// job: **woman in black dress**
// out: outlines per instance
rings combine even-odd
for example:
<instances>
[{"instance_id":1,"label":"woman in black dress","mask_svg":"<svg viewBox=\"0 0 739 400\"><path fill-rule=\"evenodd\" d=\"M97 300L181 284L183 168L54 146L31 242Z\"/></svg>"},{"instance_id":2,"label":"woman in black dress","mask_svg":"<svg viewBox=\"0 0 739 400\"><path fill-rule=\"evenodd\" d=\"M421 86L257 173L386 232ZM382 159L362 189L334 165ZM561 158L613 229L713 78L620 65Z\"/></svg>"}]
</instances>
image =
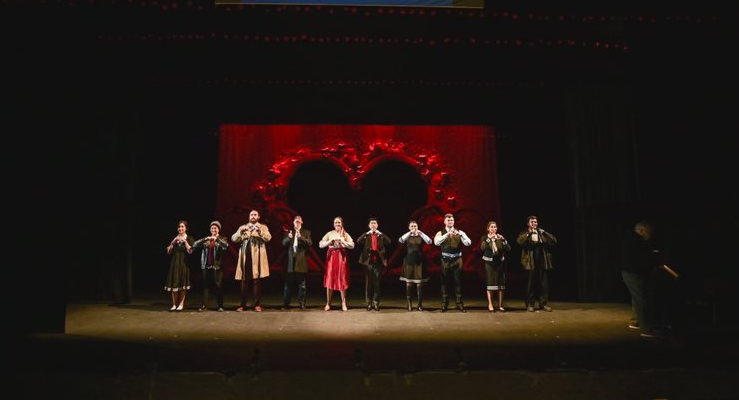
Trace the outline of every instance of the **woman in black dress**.
<instances>
[{"instance_id":1,"label":"woman in black dress","mask_svg":"<svg viewBox=\"0 0 739 400\"><path fill-rule=\"evenodd\" d=\"M171 256L169 269L165 283L165 291L171 292L172 304L170 311L179 311L183 310L187 291L190 289L190 271L187 262L187 255L191 253L194 242L193 238L187 235L187 231L188 223L183 220L178 222L178 234L170 243L167 247L167 253Z\"/></svg>"},{"instance_id":2,"label":"woman in black dress","mask_svg":"<svg viewBox=\"0 0 739 400\"><path fill-rule=\"evenodd\" d=\"M482 257L485 266L486 274L488 309L491 312L495 311L493 304L493 291L498 291L498 308L501 312L505 310L503 306L503 295L505 288L505 274L506 270L505 255L511 248L506 239L501 235L497 233L497 224L494 220L487 223L487 233L481 237L480 249L484 252Z\"/></svg>"},{"instance_id":3,"label":"woman in black dress","mask_svg":"<svg viewBox=\"0 0 739 400\"><path fill-rule=\"evenodd\" d=\"M418 302L417 311L423 311L422 302L422 285L429 280L429 277L427 269L423 262L423 256L422 249L423 243L430 244L432 239L418 229L418 225L416 221L409 222L409 231L399 238L399 242L406 245L407 253L404 259L402 273L400 280L406 282L407 311L412 311L411 292L412 294L412 285L416 284L417 290Z\"/></svg>"}]
</instances>

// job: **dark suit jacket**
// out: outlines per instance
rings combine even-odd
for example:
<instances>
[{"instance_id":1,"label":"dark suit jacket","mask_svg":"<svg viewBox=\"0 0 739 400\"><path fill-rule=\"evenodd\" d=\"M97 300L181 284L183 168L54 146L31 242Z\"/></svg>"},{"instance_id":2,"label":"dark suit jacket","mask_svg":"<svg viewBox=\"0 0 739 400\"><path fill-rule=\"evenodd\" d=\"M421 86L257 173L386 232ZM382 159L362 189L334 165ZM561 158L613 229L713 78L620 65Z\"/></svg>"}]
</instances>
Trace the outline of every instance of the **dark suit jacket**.
<instances>
[{"instance_id":1,"label":"dark suit jacket","mask_svg":"<svg viewBox=\"0 0 739 400\"><path fill-rule=\"evenodd\" d=\"M534 259L535 261L534 251L538 250L543 252L544 269L548 270L553 268L552 255L549 249L557 243L556 237L550 233L538 228L539 234L539 243L535 243L531 241L531 234L526 230L522 231L517 238L517 243L522 246L521 263L525 270L530 270L534 269Z\"/></svg>"},{"instance_id":2,"label":"dark suit jacket","mask_svg":"<svg viewBox=\"0 0 739 400\"><path fill-rule=\"evenodd\" d=\"M224 254L229 245L226 236L219 235L217 239L214 253L214 263L215 269L221 269L223 262ZM194 242L193 247L193 252L197 250L205 250L206 242L205 237ZM202 251L201 256L201 269L205 269L207 266L207 260L206 262L207 255L207 251Z\"/></svg>"},{"instance_id":3,"label":"dark suit jacket","mask_svg":"<svg viewBox=\"0 0 739 400\"><path fill-rule=\"evenodd\" d=\"M365 232L356 239L355 244L361 244L363 248L359 259L359 263L368 267L372 266L372 259L371 255L372 243L372 239L371 235ZM387 265L385 257L385 247L390 244L391 240L388 236L382 233L378 236L377 241L378 249L377 254L382 265Z\"/></svg>"},{"instance_id":4,"label":"dark suit jacket","mask_svg":"<svg viewBox=\"0 0 739 400\"><path fill-rule=\"evenodd\" d=\"M294 238L289 238L289 232L294 232L294 230L288 231L283 238L282 244L287 247L288 255L287 260L287 272L291 272L308 273L308 265L306 257L306 253L308 249L312 244L312 241L310 235L310 231L305 229L300 229L300 234L301 236L298 240L297 251L294 250L293 245Z\"/></svg>"}]
</instances>

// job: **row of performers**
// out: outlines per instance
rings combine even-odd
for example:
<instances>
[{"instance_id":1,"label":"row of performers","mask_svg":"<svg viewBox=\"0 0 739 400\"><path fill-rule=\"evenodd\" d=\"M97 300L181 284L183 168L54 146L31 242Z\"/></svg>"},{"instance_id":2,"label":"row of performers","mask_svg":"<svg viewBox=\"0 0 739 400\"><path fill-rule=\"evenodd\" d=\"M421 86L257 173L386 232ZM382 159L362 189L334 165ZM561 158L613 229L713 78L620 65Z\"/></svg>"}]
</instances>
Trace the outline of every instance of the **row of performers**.
<instances>
[{"instance_id":1,"label":"row of performers","mask_svg":"<svg viewBox=\"0 0 739 400\"><path fill-rule=\"evenodd\" d=\"M441 312L448 311L452 289L457 311L466 312L462 297L462 248L473 243L464 231L456 229L453 214L445 214L444 226L432 239L419 229L415 221L410 222L406 233L398 239L407 249L400 278L406 285L407 310L413 311L412 293L414 284L417 297L416 309L423 312L423 285L430 279L423 261L422 245L432 243L441 248ZM392 240L379 230L377 218L369 218L369 230L358 237L356 241L345 231L343 219L337 216L333 222L334 229L326 233L319 242L319 249L327 248L323 285L326 289L325 311L331 310L334 290L341 292L341 310L347 311L346 292L349 286L347 250L361 246L359 263L366 267L365 296L367 310L380 311L380 276L386 264L385 249ZM213 289L218 305L217 311L223 311L222 268L223 256L229 245L228 239L220 234L221 226L219 220L210 223L210 236L196 240L187 234L187 221L179 221L178 234L166 248L171 260L164 290L171 292L172 302L171 311L183 310L186 294L190 287L190 270L186 263L186 255L200 250L204 287L201 311L206 310L210 293ZM241 225L230 240L240 246L235 277L240 282L241 300L236 312L246 311L249 298L253 296L254 311L261 312L261 279L270 276L266 245L272 238L267 226L259 222L259 211L251 210L248 224ZM537 216L528 216L527 228L518 235L517 242L522 247L521 264L529 272L526 294L526 307L529 312L534 312L537 301L540 309L549 311L547 271L552 268L551 248L557 241L554 235L539 228ZM308 268L306 253L312 243L310 231L304 229L301 215L293 219L293 229L287 231L282 241L287 250L287 265L283 290L283 309L289 309L293 290L297 289L298 304L302 310L306 307L306 279ZM512 249L506 238L499 234L497 224L491 220L487 225L487 231L479 241L486 272L488 308L490 312L496 311L494 292L497 292L498 311L504 311L503 298L505 287L505 256Z\"/></svg>"}]
</instances>

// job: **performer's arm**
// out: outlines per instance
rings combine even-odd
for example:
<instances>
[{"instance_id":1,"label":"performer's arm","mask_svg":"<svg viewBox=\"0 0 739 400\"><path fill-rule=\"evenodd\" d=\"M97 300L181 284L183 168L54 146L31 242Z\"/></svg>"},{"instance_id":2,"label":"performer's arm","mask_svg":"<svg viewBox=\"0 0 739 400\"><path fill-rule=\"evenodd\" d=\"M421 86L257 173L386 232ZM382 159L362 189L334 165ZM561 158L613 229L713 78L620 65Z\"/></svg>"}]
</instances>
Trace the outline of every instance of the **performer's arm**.
<instances>
[{"instance_id":1,"label":"performer's arm","mask_svg":"<svg viewBox=\"0 0 739 400\"><path fill-rule=\"evenodd\" d=\"M306 235L304 237L301 233L301 237L299 237L298 241L302 241L305 243L306 247L308 247L312 246L312 242L310 234L310 231L305 231Z\"/></svg>"},{"instance_id":2,"label":"performer's arm","mask_svg":"<svg viewBox=\"0 0 739 400\"><path fill-rule=\"evenodd\" d=\"M263 224L260 224L258 232L259 236L266 242L270 241L272 237L270 232L267 226Z\"/></svg>"},{"instance_id":3,"label":"performer's arm","mask_svg":"<svg viewBox=\"0 0 739 400\"><path fill-rule=\"evenodd\" d=\"M399 243L403 244L407 241L411 234L410 231L402 235L399 239Z\"/></svg>"},{"instance_id":4,"label":"performer's arm","mask_svg":"<svg viewBox=\"0 0 739 400\"><path fill-rule=\"evenodd\" d=\"M244 239L244 232L246 231L246 227L247 226L243 225L238 228L238 229L231 237L232 241L237 243L243 241Z\"/></svg>"},{"instance_id":5,"label":"performer's arm","mask_svg":"<svg viewBox=\"0 0 739 400\"><path fill-rule=\"evenodd\" d=\"M518 244L523 246L528 240L528 233L527 231L523 231L521 232L520 232L517 238L517 242Z\"/></svg>"},{"instance_id":6,"label":"performer's arm","mask_svg":"<svg viewBox=\"0 0 739 400\"><path fill-rule=\"evenodd\" d=\"M326 233L323 237L319 242L319 248L324 248L328 247L331 241L329 234L330 233Z\"/></svg>"},{"instance_id":7,"label":"performer's arm","mask_svg":"<svg viewBox=\"0 0 739 400\"><path fill-rule=\"evenodd\" d=\"M470 246L472 243L471 239L467 236L465 232L460 230L461 231L458 231L461 237L462 243L466 246Z\"/></svg>"},{"instance_id":8,"label":"performer's arm","mask_svg":"<svg viewBox=\"0 0 739 400\"><path fill-rule=\"evenodd\" d=\"M441 233L441 231L438 231L434 238L434 244L437 246L441 246L441 245L447 238L449 234L448 232L444 234Z\"/></svg>"},{"instance_id":9,"label":"performer's arm","mask_svg":"<svg viewBox=\"0 0 739 400\"><path fill-rule=\"evenodd\" d=\"M355 244L351 237L348 233L345 233L344 237L343 239L348 249L354 249L355 245Z\"/></svg>"},{"instance_id":10,"label":"performer's arm","mask_svg":"<svg viewBox=\"0 0 739 400\"><path fill-rule=\"evenodd\" d=\"M482 237L481 236L480 250L484 251L485 250L489 248L491 248L491 239L486 235Z\"/></svg>"}]
</instances>

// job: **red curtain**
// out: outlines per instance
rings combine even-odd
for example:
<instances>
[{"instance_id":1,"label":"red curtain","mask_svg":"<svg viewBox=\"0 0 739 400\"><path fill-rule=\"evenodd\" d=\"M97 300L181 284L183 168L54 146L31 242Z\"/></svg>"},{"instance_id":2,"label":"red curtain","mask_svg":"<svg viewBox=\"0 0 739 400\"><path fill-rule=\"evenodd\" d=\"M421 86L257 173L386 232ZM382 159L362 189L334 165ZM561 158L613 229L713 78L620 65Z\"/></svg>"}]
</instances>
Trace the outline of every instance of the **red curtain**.
<instances>
[{"instance_id":1,"label":"red curtain","mask_svg":"<svg viewBox=\"0 0 739 400\"><path fill-rule=\"evenodd\" d=\"M496 153L494 128L487 126L406 126L384 125L221 125L220 130L220 149L216 208L216 214L223 224L223 233L230 236L248 217L248 209L255 208L264 214L264 204L255 188L276 179L276 162L283 166L292 162L300 162L296 158L343 146L356 146L357 151L365 145L394 143L394 149L402 148L401 154L415 160L423 151L431 159L427 164L436 163L436 174L444 176L442 199L430 197L429 202L436 201L439 212L433 227L424 228L431 237L442 226L443 212L455 213L457 227L467 232L473 240L474 246L484 231L487 220L498 220L500 215ZM285 224L272 219L267 221L273 234L279 239ZM271 260L278 260L277 254L270 254ZM330 230L330 221L326 221L326 228Z\"/></svg>"}]
</instances>

